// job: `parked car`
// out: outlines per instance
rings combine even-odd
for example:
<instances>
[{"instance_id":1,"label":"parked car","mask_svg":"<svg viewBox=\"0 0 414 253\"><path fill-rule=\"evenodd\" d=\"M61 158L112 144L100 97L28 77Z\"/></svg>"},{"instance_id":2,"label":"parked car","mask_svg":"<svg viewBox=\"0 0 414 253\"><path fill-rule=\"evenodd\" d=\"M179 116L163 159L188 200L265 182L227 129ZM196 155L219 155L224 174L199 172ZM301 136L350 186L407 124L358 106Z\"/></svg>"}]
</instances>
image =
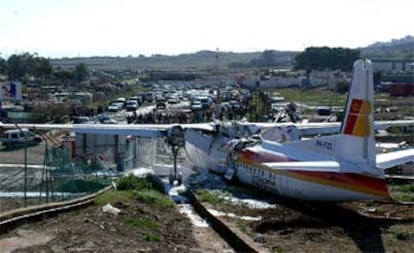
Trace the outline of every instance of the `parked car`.
<instances>
[{"instance_id":1,"label":"parked car","mask_svg":"<svg viewBox=\"0 0 414 253\"><path fill-rule=\"evenodd\" d=\"M75 117L74 120L74 122L72 123L77 124L86 124L90 123L92 124L93 122L89 117L85 116L78 116L80 117Z\"/></svg>"},{"instance_id":2,"label":"parked car","mask_svg":"<svg viewBox=\"0 0 414 253\"><path fill-rule=\"evenodd\" d=\"M165 110L166 109L166 105L165 102L157 102L156 107L157 110Z\"/></svg>"},{"instance_id":3,"label":"parked car","mask_svg":"<svg viewBox=\"0 0 414 253\"><path fill-rule=\"evenodd\" d=\"M197 100L194 100L192 101L190 106L192 111L198 111L203 109L203 105L202 105L201 101Z\"/></svg>"},{"instance_id":4,"label":"parked car","mask_svg":"<svg viewBox=\"0 0 414 253\"><path fill-rule=\"evenodd\" d=\"M114 119L108 116L109 115L102 114L98 114L96 118L98 123L105 124L118 124L118 122Z\"/></svg>"},{"instance_id":5,"label":"parked car","mask_svg":"<svg viewBox=\"0 0 414 253\"><path fill-rule=\"evenodd\" d=\"M9 148L21 146L25 144L30 145L39 144L42 140L41 136L38 135L32 132L27 129L14 129L12 130L8 130L3 132L1 140L2 144L7 148Z\"/></svg>"},{"instance_id":6,"label":"parked car","mask_svg":"<svg viewBox=\"0 0 414 253\"><path fill-rule=\"evenodd\" d=\"M127 102L126 105L126 110L129 111L134 111L138 109L138 104L136 100L131 100Z\"/></svg>"},{"instance_id":7,"label":"parked car","mask_svg":"<svg viewBox=\"0 0 414 253\"><path fill-rule=\"evenodd\" d=\"M123 106L123 103L119 102L113 102L108 106L107 110L110 112L117 112L121 110L122 110Z\"/></svg>"}]
</instances>

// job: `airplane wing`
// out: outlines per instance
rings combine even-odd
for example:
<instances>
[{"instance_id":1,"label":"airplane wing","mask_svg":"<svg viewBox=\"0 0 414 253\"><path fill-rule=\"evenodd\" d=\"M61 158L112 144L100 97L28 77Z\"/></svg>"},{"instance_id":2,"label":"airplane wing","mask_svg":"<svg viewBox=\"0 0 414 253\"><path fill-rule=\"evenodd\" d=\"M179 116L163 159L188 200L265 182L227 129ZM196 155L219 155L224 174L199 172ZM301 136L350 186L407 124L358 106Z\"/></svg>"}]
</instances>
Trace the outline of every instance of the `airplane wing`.
<instances>
[{"instance_id":1,"label":"airplane wing","mask_svg":"<svg viewBox=\"0 0 414 253\"><path fill-rule=\"evenodd\" d=\"M13 129L18 128L16 127L31 129L47 130L60 129L66 129L70 130L74 127L73 126L72 124L36 124L34 123L20 124L2 123L0 121L0 128Z\"/></svg>"},{"instance_id":2,"label":"airplane wing","mask_svg":"<svg viewBox=\"0 0 414 253\"><path fill-rule=\"evenodd\" d=\"M318 123L320 122L297 123L291 123L289 122L283 123L255 122L257 123L249 122L244 122L243 125L255 125L258 127L263 129L275 127L280 127L295 126L299 131L302 136L309 136L321 134L323 135L328 134L340 133L341 123L339 122L326 122ZM393 126L403 126L414 125L414 120L394 120L390 121L374 121L374 129L377 130L382 129L386 129Z\"/></svg>"},{"instance_id":3,"label":"airplane wing","mask_svg":"<svg viewBox=\"0 0 414 253\"><path fill-rule=\"evenodd\" d=\"M402 150L386 153L377 154L376 157L376 163L378 168L383 169L387 169L392 167L410 162L414 162L414 149L405 149L407 150Z\"/></svg>"},{"instance_id":4,"label":"airplane wing","mask_svg":"<svg viewBox=\"0 0 414 253\"><path fill-rule=\"evenodd\" d=\"M132 125L110 124L84 124L74 125L72 129L75 133L92 134L120 135L127 135L147 137L158 137L165 136L168 130L178 126L184 129L189 128L208 131L214 131L214 127L207 123L202 123L198 124L152 124Z\"/></svg>"},{"instance_id":5,"label":"airplane wing","mask_svg":"<svg viewBox=\"0 0 414 253\"><path fill-rule=\"evenodd\" d=\"M207 131L215 131L216 129L217 122L213 122L209 123L172 124L142 124L138 125L110 124L19 124L19 128L37 129L42 130L63 129L72 130L77 133L111 134L118 135L128 135L152 137L159 136L163 136L165 131L177 125L184 129L189 128ZM264 130L277 127L295 126L299 130L300 136L311 136L321 134L323 135L336 133L340 132L341 122L336 122L310 123L280 123L258 122L242 122L237 123L244 126L255 126ZM398 120L394 121L376 121L374 124L375 129L385 129L392 126L414 125L414 120ZM0 123L0 128L16 128L16 124Z\"/></svg>"},{"instance_id":6,"label":"airplane wing","mask_svg":"<svg viewBox=\"0 0 414 253\"><path fill-rule=\"evenodd\" d=\"M0 128L16 128L17 126L21 128L44 130L65 129L74 131L75 133L88 134L95 134L118 135L127 135L147 137L158 137L165 136L168 130L176 126L179 126L184 129L189 128L207 131L214 131L214 125L209 123L200 123L196 124L143 124L139 125L125 124L18 124L16 127L16 124L0 124Z\"/></svg>"}]
</instances>

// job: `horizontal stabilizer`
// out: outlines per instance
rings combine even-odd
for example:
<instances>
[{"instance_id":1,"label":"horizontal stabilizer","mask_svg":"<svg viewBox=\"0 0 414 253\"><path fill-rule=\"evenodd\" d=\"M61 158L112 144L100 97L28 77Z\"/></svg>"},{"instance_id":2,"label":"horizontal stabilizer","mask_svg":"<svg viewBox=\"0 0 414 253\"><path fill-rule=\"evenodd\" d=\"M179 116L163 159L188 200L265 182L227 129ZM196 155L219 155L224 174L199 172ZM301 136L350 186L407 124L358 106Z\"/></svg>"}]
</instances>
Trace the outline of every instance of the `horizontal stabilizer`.
<instances>
[{"instance_id":1,"label":"horizontal stabilizer","mask_svg":"<svg viewBox=\"0 0 414 253\"><path fill-rule=\"evenodd\" d=\"M383 169L387 169L396 166L404 164L410 162L414 162L414 149L405 149L407 150L403 150L386 153L378 154L376 156L376 160L377 168Z\"/></svg>"}]
</instances>

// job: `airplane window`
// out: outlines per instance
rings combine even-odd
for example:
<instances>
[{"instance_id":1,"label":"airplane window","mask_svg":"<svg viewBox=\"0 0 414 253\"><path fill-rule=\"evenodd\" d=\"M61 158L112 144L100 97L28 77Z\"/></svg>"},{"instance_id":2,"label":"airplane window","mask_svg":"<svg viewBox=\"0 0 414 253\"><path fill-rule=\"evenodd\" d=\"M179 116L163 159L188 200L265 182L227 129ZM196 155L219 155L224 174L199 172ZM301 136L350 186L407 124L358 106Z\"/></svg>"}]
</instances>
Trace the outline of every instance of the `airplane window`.
<instances>
[{"instance_id":1,"label":"airplane window","mask_svg":"<svg viewBox=\"0 0 414 253\"><path fill-rule=\"evenodd\" d=\"M18 137L17 133L13 134L11 134L11 138L13 139L17 139Z\"/></svg>"}]
</instances>

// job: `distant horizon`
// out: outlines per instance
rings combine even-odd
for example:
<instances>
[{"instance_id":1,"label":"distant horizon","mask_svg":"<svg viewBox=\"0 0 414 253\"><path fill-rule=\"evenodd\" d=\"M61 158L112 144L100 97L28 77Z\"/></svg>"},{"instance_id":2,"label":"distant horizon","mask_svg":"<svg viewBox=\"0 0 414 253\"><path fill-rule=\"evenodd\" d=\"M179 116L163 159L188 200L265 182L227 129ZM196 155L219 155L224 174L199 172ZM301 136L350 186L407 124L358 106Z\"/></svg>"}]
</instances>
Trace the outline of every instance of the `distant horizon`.
<instances>
[{"instance_id":1,"label":"distant horizon","mask_svg":"<svg viewBox=\"0 0 414 253\"><path fill-rule=\"evenodd\" d=\"M106 57L110 58L114 58L118 57L125 58L131 57L134 58L138 58L142 56L145 57L164 56L171 57L189 54L195 54L201 52L217 52L217 50L202 49L191 52L185 52L173 54L154 53L147 55L140 54L140 55L127 54L125 55L90 55L84 56L80 55L74 56L47 57L41 55L36 52L21 51L15 54L29 53L33 54L37 53L41 57L52 59L63 59L67 58L71 59L82 58L95 58L93 57L102 58ZM259 53L267 50L271 50L279 52L303 52L306 48L303 50L288 50L272 49L268 49L253 51L226 51L218 50L219 53L247 53L245 54L252 53ZM391 42L395 40L400 40L409 37L414 37L413 35L406 35L400 38L392 38L386 41L376 41L369 44L365 46L361 46L356 48L344 47L343 48L357 49L364 48L371 46L377 43L386 43ZM5 58L0 50L0 58L4 58L7 59L10 55ZM314 46L310 45L307 47L326 47L324 46ZM335 47L325 46L328 47L333 48Z\"/></svg>"},{"instance_id":2,"label":"distant horizon","mask_svg":"<svg viewBox=\"0 0 414 253\"><path fill-rule=\"evenodd\" d=\"M412 13L414 1L408 0L315 0L311 1L303 0L228 0L224 1L216 0L157 0L145 1L123 0L14 0L0 2L0 57L7 58L11 55L25 52L36 53L40 56L54 59L101 56L116 57L161 55L172 56L192 53L205 50L236 53L259 52L266 50L289 51L300 52L309 47L327 47L362 48L377 42L384 42L413 34Z\"/></svg>"}]
</instances>

